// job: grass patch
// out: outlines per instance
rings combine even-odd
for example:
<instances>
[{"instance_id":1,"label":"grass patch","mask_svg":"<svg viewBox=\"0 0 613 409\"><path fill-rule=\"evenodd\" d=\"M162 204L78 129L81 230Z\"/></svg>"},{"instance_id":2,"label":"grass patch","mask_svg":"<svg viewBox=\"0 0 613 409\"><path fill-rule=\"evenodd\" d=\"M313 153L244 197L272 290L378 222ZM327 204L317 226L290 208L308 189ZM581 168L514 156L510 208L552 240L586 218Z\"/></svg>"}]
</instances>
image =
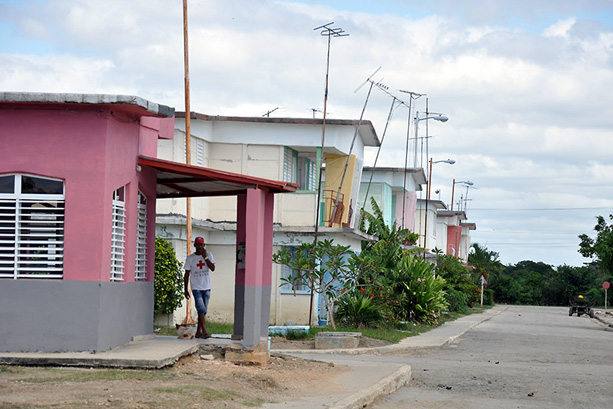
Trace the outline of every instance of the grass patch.
<instances>
[{"instance_id":1,"label":"grass patch","mask_svg":"<svg viewBox=\"0 0 613 409\"><path fill-rule=\"evenodd\" d=\"M149 390L156 393L179 395L183 396L187 399L190 399L196 396L208 401L219 400L227 400L235 398L242 398L242 395L234 391L225 389L216 389L205 386L197 385L179 385L181 386L158 387Z\"/></svg>"},{"instance_id":2,"label":"grass patch","mask_svg":"<svg viewBox=\"0 0 613 409\"><path fill-rule=\"evenodd\" d=\"M258 398L253 398L249 400L243 402L243 405L249 407L259 407L266 403L274 403L276 402L272 401L257 397Z\"/></svg>"},{"instance_id":3,"label":"grass patch","mask_svg":"<svg viewBox=\"0 0 613 409\"><path fill-rule=\"evenodd\" d=\"M313 337L314 336L310 334L310 330L307 332L303 330L289 329L287 329L286 338L289 340L305 340Z\"/></svg>"},{"instance_id":4,"label":"grass patch","mask_svg":"<svg viewBox=\"0 0 613 409\"><path fill-rule=\"evenodd\" d=\"M32 383L63 382L86 382L109 381L144 381L167 380L173 379L175 375L169 371L151 370L141 370L109 369L81 370L62 368L47 368L46 373L53 376L45 376L45 373L39 377L33 377L20 379L20 381Z\"/></svg>"},{"instance_id":5,"label":"grass patch","mask_svg":"<svg viewBox=\"0 0 613 409\"><path fill-rule=\"evenodd\" d=\"M399 329L386 327L373 327L358 329L352 327L338 326L335 331L330 327L311 327L308 336L304 339L312 339L319 332L325 331L328 332L360 332L363 336L375 339L386 341L392 343L396 343L407 337L414 336L427 332L441 325L446 322L455 320L463 316L484 312L493 306L487 306L479 307L467 308L464 313L451 312L443 314L440 318L437 324L430 324L415 322L410 322L406 323L403 329Z\"/></svg>"},{"instance_id":6,"label":"grass patch","mask_svg":"<svg viewBox=\"0 0 613 409\"><path fill-rule=\"evenodd\" d=\"M23 368L18 366L0 366L0 373L5 373L16 374L21 373L23 372Z\"/></svg>"}]
</instances>

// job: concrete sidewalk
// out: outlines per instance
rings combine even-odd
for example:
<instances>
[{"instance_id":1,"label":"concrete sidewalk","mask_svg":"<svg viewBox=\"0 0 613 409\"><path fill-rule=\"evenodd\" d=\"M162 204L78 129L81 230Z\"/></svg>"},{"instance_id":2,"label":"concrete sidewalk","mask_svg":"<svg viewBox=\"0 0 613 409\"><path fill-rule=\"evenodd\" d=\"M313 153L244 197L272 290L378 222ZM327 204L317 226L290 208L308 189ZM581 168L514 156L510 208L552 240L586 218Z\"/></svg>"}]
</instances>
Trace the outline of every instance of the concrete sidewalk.
<instances>
[{"instance_id":1,"label":"concrete sidewalk","mask_svg":"<svg viewBox=\"0 0 613 409\"><path fill-rule=\"evenodd\" d=\"M356 355L389 355L408 351L415 348L440 347L449 343L480 323L489 319L505 310L507 306L496 306L482 313L466 316L414 337L406 338L397 344L374 348L362 348L346 350L272 350L270 354L290 355L348 366L349 370L338 379L339 386L337 394L330 396L310 396L299 400L266 405L265 408L326 408L343 409L362 407L372 402L379 396L391 393L408 383L411 377L411 368L407 365L392 362L361 359ZM169 336L153 336L143 338L111 350L98 353L83 352L73 353L16 353L0 352L0 364L100 367L139 368L156 369L171 365L182 357L196 353L202 344L209 344L219 346L231 346L239 342L228 339L218 338L185 340Z\"/></svg>"}]
</instances>

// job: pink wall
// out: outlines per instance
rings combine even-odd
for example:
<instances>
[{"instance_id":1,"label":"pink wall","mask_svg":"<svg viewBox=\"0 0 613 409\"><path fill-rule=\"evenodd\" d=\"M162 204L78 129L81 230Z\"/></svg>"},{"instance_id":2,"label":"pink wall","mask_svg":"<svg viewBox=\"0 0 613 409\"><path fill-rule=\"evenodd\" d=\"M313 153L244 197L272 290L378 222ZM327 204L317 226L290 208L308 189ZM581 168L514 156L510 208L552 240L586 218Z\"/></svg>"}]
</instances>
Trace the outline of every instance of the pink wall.
<instances>
[{"instance_id":1,"label":"pink wall","mask_svg":"<svg viewBox=\"0 0 613 409\"><path fill-rule=\"evenodd\" d=\"M120 106L72 106L68 109L61 104L54 104L47 107L14 104L18 109L3 108L0 112L0 158L0 173L24 173L63 179L66 193L64 260L64 280L110 281L110 271L112 194L117 188L126 185L127 239L124 257L124 281L134 281L135 241L136 217L133 210L136 206L139 187L148 198L148 256L148 281L153 278L155 207L155 175L149 171L138 172L137 163L139 151L155 157L157 146L157 136L154 131L155 123L142 132L137 117L125 115ZM174 122L174 118L164 118L161 123L169 121Z\"/></svg>"},{"instance_id":2,"label":"pink wall","mask_svg":"<svg viewBox=\"0 0 613 409\"><path fill-rule=\"evenodd\" d=\"M447 226L447 250L446 254L452 255L458 258L460 245L461 235L461 226Z\"/></svg>"},{"instance_id":3,"label":"pink wall","mask_svg":"<svg viewBox=\"0 0 613 409\"><path fill-rule=\"evenodd\" d=\"M417 206L417 196L416 192L405 192L405 204L404 224L403 221L403 199L401 195L398 195L396 199L395 220L399 226L404 226L410 230L410 231L414 232L415 228L415 217Z\"/></svg>"}]
</instances>

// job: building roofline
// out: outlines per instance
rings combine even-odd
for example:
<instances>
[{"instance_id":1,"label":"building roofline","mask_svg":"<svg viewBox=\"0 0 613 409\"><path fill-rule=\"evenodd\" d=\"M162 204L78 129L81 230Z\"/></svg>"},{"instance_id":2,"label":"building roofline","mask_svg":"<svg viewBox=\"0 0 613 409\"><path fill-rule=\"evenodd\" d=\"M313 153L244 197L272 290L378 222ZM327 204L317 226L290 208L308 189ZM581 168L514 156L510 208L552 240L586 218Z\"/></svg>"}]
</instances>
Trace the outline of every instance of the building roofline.
<instances>
[{"instance_id":1,"label":"building roofline","mask_svg":"<svg viewBox=\"0 0 613 409\"><path fill-rule=\"evenodd\" d=\"M142 116L173 117L175 112L174 108L167 106L151 102L141 97L129 95L103 94L54 93L11 92L0 92L0 104L4 105L11 104L66 105L81 105L122 106L131 107L134 112ZM133 108L137 108L136 112Z\"/></svg>"},{"instance_id":2,"label":"building roofline","mask_svg":"<svg viewBox=\"0 0 613 409\"><path fill-rule=\"evenodd\" d=\"M283 117L279 118L273 117L250 117L210 115L191 111L190 119L195 120L233 122L246 122L253 123L276 124L314 125L323 125L323 119L319 118L293 118ZM360 125L362 139L366 146L380 146L381 144L371 121L367 120L326 119L326 126L355 126ZM185 118L185 111L179 111L175 113L176 118Z\"/></svg>"}]
</instances>

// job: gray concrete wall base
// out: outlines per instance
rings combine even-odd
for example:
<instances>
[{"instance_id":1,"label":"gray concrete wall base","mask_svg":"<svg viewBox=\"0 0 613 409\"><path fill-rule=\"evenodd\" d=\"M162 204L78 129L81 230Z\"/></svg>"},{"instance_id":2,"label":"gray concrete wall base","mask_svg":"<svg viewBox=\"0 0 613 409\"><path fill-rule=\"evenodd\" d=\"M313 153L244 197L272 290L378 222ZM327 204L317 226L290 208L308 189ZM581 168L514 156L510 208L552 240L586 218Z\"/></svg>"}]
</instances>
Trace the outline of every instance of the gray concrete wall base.
<instances>
[{"instance_id":1,"label":"gray concrete wall base","mask_svg":"<svg viewBox=\"0 0 613 409\"><path fill-rule=\"evenodd\" d=\"M84 351L101 352L128 343L136 337L153 333L153 282L110 283L106 282L47 280L21 280L1 279L0 284L0 352L77 352Z\"/></svg>"}]
</instances>

